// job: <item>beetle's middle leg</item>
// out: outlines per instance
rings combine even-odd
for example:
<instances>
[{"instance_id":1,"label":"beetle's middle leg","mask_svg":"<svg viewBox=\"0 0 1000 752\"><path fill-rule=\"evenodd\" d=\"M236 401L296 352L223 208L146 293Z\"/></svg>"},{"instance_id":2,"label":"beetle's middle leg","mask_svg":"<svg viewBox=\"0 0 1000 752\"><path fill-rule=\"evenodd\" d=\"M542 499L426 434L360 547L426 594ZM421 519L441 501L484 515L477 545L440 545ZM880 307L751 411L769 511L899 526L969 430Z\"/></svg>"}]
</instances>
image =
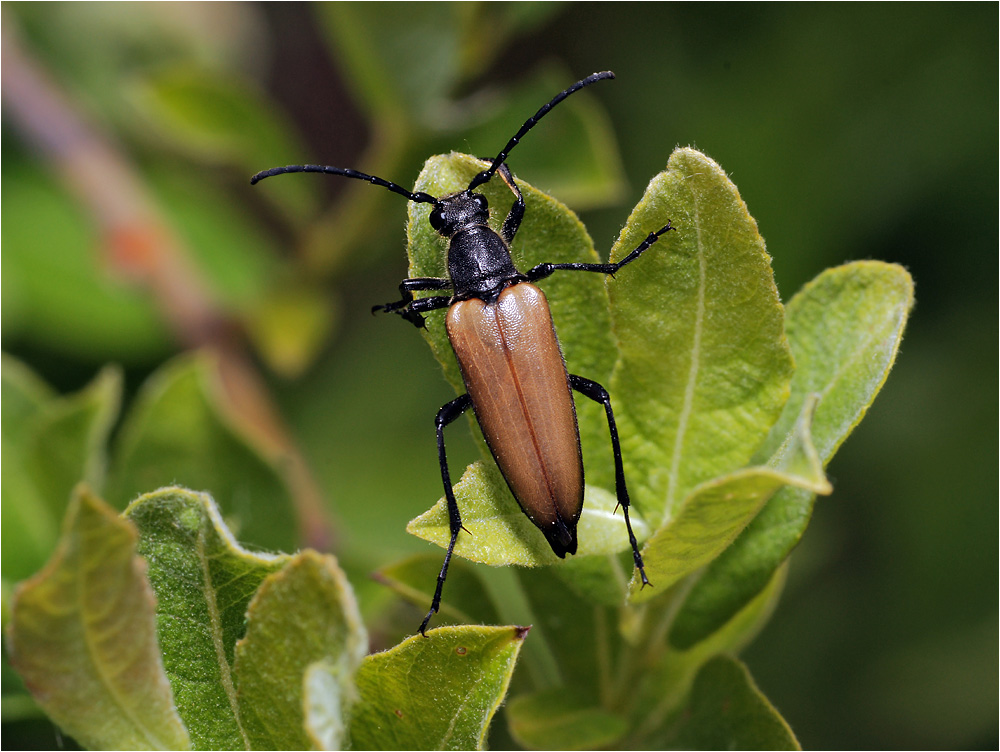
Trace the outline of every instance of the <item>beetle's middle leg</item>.
<instances>
[{"instance_id":1,"label":"beetle's middle leg","mask_svg":"<svg viewBox=\"0 0 1000 752\"><path fill-rule=\"evenodd\" d=\"M630 500L626 485L619 439L609 394L605 388L600 384L577 375L569 375L570 386L582 394L595 401L603 404L607 415L615 465L616 493L618 503L623 509L628 534L633 554L634 563L640 574L643 586L650 585L644 570L644 566L631 525L629 515Z\"/></svg>"},{"instance_id":2,"label":"beetle's middle leg","mask_svg":"<svg viewBox=\"0 0 1000 752\"><path fill-rule=\"evenodd\" d=\"M439 573L431 607L419 628L419 633L425 636L425 630L430 619L440 608L443 587L452 555L456 544L458 533L462 529L461 517L452 487L447 463L443 429L462 415L471 405L471 400L468 394L464 394L440 408L435 419L440 468L446 498L449 517L450 541L442 567Z\"/></svg>"},{"instance_id":3,"label":"beetle's middle leg","mask_svg":"<svg viewBox=\"0 0 1000 752\"><path fill-rule=\"evenodd\" d=\"M452 289L451 280L443 278L424 277L405 279L398 285L401 297L399 301L373 306L371 310L373 314L379 311L392 312L400 315L405 319L419 328L424 327L424 321L421 313L447 307L452 299L448 296L434 296L426 298L414 299L413 291Z\"/></svg>"}]
</instances>

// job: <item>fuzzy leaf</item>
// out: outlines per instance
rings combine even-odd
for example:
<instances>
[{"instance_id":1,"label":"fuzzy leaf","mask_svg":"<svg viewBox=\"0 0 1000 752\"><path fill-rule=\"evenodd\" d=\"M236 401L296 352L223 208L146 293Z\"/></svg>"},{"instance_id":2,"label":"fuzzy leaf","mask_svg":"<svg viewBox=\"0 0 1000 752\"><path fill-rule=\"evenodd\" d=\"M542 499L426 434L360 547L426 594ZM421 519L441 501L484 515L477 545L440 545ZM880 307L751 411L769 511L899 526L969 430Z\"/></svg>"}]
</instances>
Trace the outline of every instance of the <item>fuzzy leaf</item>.
<instances>
[{"instance_id":1,"label":"fuzzy leaf","mask_svg":"<svg viewBox=\"0 0 1000 752\"><path fill-rule=\"evenodd\" d=\"M242 541L279 550L294 550L297 541L296 518L290 489L276 466L248 441L221 408L218 388L214 379L215 370L206 358L183 356L167 364L145 383L121 431L110 483L111 497L124 504L150 488L176 484L192 488L210 489Z\"/></svg>"},{"instance_id":2,"label":"fuzzy leaf","mask_svg":"<svg viewBox=\"0 0 1000 752\"><path fill-rule=\"evenodd\" d=\"M149 561L149 579L157 596L157 628L165 669L174 693L177 708L197 749L222 749L249 748L250 743L233 673L234 645L245 634L247 608L258 587L268 575L284 567L289 557L253 553L240 547L223 522L217 507L208 495L177 488L166 488L140 497L128 507L124 515L134 523L140 532L139 552Z\"/></svg>"},{"instance_id":3,"label":"fuzzy leaf","mask_svg":"<svg viewBox=\"0 0 1000 752\"><path fill-rule=\"evenodd\" d=\"M776 491L785 486L804 488L813 493L828 493L832 490L823 473L821 463L811 442L810 427L815 400L807 400L797 421L794 432L774 456L772 465L745 468L700 485L685 501L674 518L653 535L642 550L648 578L658 588L666 588L717 557L751 521ZM656 596L653 588L644 588L636 572L631 581L631 600L638 603Z\"/></svg>"},{"instance_id":4,"label":"fuzzy leaf","mask_svg":"<svg viewBox=\"0 0 1000 752\"><path fill-rule=\"evenodd\" d=\"M574 697L568 688L562 687L530 694L520 695L507 704L506 713L511 734L517 742L527 749L556 749L575 750L608 748L628 731L628 724L625 718L589 704Z\"/></svg>"},{"instance_id":5,"label":"fuzzy leaf","mask_svg":"<svg viewBox=\"0 0 1000 752\"><path fill-rule=\"evenodd\" d=\"M87 491L80 491L70 506L57 552L43 571L19 587L14 598L12 619L7 636L12 661L38 701L53 720L85 747L100 749L187 749L189 737L175 709L159 651L154 618L155 598L145 577L145 563L136 554L136 530Z\"/></svg>"},{"instance_id":6,"label":"fuzzy leaf","mask_svg":"<svg viewBox=\"0 0 1000 752\"><path fill-rule=\"evenodd\" d=\"M696 486L746 465L778 417L787 398L793 366L784 333L784 317L764 243L735 186L716 163L693 149L683 148L672 153L666 171L655 177L630 217L611 255L618 259L636 247L646 235L670 222L674 228L638 261L643 269L626 268L609 285L615 329L621 353L612 386L633 500L651 524L667 523Z\"/></svg>"},{"instance_id":7,"label":"fuzzy leaf","mask_svg":"<svg viewBox=\"0 0 1000 752\"><path fill-rule=\"evenodd\" d=\"M332 718L344 718L351 693L353 675L367 652L367 637L351 588L334 557L307 550L291 558L283 569L268 576L259 588L248 608L246 634L236 645L234 671L244 729L254 749L304 749L313 745L304 723L309 715L328 717L321 735L330 740ZM336 690L327 686L331 680L340 685ZM336 702L336 707L326 706L327 702Z\"/></svg>"},{"instance_id":8,"label":"fuzzy leaf","mask_svg":"<svg viewBox=\"0 0 1000 752\"><path fill-rule=\"evenodd\" d=\"M444 627L428 631L426 638L418 635L407 639L389 651L368 656L357 673L357 688L360 695L351 719L351 737L354 749L483 749L489 723L504 698L527 628L509 627Z\"/></svg>"},{"instance_id":9,"label":"fuzzy leaf","mask_svg":"<svg viewBox=\"0 0 1000 752\"><path fill-rule=\"evenodd\" d=\"M735 749L801 749L789 726L756 686L744 665L734 658L719 656L706 663L699 672L693 687L689 704L676 744L676 748L698 750Z\"/></svg>"},{"instance_id":10,"label":"fuzzy leaf","mask_svg":"<svg viewBox=\"0 0 1000 752\"><path fill-rule=\"evenodd\" d=\"M787 309L787 332L798 367L792 381L792 394L781 417L758 456L774 451L789 431L790 417L812 393L819 395L812 426L813 441L822 464L826 465L842 442L861 419L885 381L895 359L913 297L913 283L908 273L898 266L868 261L856 262L824 272L789 301ZM689 647L725 622L764 586L774 569L786 558L802 536L810 518L815 496L810 490L790 487L778 491L735 543L710 565L688 596L671 630L670 641L678 647Z\"/></svg>"}]
</instances>

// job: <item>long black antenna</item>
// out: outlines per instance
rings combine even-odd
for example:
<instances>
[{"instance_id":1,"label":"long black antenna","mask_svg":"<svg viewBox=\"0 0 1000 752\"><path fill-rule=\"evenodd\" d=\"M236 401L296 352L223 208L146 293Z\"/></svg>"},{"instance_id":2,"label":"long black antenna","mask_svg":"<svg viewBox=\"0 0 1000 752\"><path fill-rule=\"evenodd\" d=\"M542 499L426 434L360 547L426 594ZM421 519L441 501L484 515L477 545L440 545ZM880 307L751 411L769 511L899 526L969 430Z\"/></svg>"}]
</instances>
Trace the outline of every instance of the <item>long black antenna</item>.
<instances>
[{"instance_id":1,"label":"long black antenna","mask_svg":"<svg viewBox=\"0 0 1000 752\"><path fill-rule=\"evenodd\" d=\"M392 182L351 169L317 165L290 165L282 167L277 167L259 172L250 178L250 183L253 185L266 178L281 174L306 172L338 175L361 180L380 186L405 197L409 200L420 203L438 203L438 199L426 193L420 192L414 193Z\"/></svg>"},{"instance_id":2,"label":"long black antenna","mask_svg":"<svg viewBox=\"0 0 1000 752\"><path fill-rule=\"evenodd\" d=\"M535 115L528 119L495 158L488 169L478 174L467 187L469 191L489 181L494 173L506 160L510 152L537 122L554 107L570 95L587 86L601 80L615 78L614 73L610 71L595 73L579 81L557 95L550 101L538 110Z\"/></svg>"}]
</instances>

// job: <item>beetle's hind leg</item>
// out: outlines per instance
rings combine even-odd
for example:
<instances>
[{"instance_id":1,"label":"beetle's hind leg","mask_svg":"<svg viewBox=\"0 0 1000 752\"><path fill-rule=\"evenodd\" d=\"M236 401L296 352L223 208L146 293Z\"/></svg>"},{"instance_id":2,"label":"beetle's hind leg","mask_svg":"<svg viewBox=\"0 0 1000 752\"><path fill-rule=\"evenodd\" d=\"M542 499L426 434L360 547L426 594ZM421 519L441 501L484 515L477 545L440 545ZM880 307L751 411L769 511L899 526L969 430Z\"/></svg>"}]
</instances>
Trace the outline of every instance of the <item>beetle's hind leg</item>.
<instances>
[{"instance_id":1,"label":"beetle's hind leg","mask_svg":"<svg viewBox=\"0 0 1000 752\"><path fill-rule=\"evenodd\" d=\"M379 311L396 313L419 328L424 327L424 321L422 313L447 307L451 300L450 296L434 296L426 298L414 299L413 291L452 289L452 285L449 279L425 277L404 279L399 286L401 298L399 301L373 306L371 310L373 314Z\"/></svg>"},{"instance_id":2,"label":"beetle's hind leg","mask_svg":"<svg viewBox=\"0 0 1000 752\"><path fill-rule=\"evenodd\" d=\"M631 546L635 565L639 572L643 586L651 585L646 575L642 558L638 548L638 544L632 528L629 516L630 501L625 479L619 439L609 394L605 388L600 384L577 375L569 375L570 386L577 391L589 398L603 405L607 415L615 465L616 493L618 503L623 509L626 525Z\"/></svg>"},{"instance_id":3,"label":"beetle's hind leg","mask_svg":"<svg viewBox=\"0 0 1000 752\"><path fill-rule=\"evenodd\" d=\"M443 587L459 532L462 528L461 517L452 487L447 463L443 429L462 415L471 405L471 399L468 394L464 394L441 407L436 416L435 423L440 467L449 516L450 540L443 564L438 576L435 591L430 609L417 631L426 637L425 630L432 616L439 611Z\"/></svg>"}]
</instances>

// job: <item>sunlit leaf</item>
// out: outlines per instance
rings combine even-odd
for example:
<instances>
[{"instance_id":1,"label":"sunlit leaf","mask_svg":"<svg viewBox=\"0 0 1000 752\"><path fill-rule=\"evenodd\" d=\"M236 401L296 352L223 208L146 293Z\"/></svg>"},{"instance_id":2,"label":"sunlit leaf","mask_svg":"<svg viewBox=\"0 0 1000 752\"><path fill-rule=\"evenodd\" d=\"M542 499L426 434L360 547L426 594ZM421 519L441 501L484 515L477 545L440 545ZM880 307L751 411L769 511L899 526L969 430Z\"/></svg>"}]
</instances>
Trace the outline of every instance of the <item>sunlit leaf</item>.
<instances>
[{"instance_id":1,"label":"sunlit leaf","mask_svg":"<svg viewBox=\"0 0 1000 752\"><path fill-rule=\"evenodd\" d=\"M778 417L787 398L793 366L784 333L784 317L764 243L735 186L716 163L693 149L683 148L672 153L666 171L655 177L631 216L611 255L620 258L669 221L673 228L633 266L619 273L609 285L615 328L621 355L611 387L634 501L653 525L669 521L695 486L745 466Z\"/></svg>"},{"instance_id":2,"label":"sunlit leaf","mask_svg":"<svg viewBox=\"0 0 1000 752\"><path fill-rule=\"evenodd\" d=\"M488 724L504 698L527 629L520 627L441 627L407 639L389 651L367 656L357 675L357 686L360 696L351 720L351 737L354 749L483 749Z\"/></svg>"},{"instance_id":3,"label":"sunlit leaf","mask_svg":"<svg viewBox=\"0 0 1000 752\"><path fill-rule=\"evenodd\" d=\"M804 488L813 493L829 493L831 488L823 473L821 463L811 442L810 429L815 400L807 400L789 439L775 455L773 464L742 469L703 484L695 489L682 505L675 516L652 536L643 548L643 556L648 577L657 588L669 587L683 577L708 563L722 552L749 523L776 491L785 486ZM631 601L641 602L655 596L654 588L643 587L636 573L631 582Z\"/></svg>"},{"instance_id":4,"label":"sunlit leaf","mask_svg":"<svg viewBox=\"0 0 1000 752\"><path fill-rule=\"evenodd\" d=\"M810 394L820 395L813 419L812 436L818 455L824 466L869 407L891 370L913 298L913 282L905 270L897 266L871 261L857 262L824 272L788 302L787 329L797 368L792 384L792 396L758 457L771 453L789 432L791 416ZM815 495L809 490L788 487L778 492L734 544L711 564L690 593L671 630L670 641L680 647L689 646L719 627L760 589L802 537L811 515Z\"/></svg>"},{"instance_id":5,"label":"sunlit leaf","mask_svg":"<svg viewBox=\"0 0 1000 752\"><path fill-rule=\"evenodd\" d=\"M154 615L155 599L145 576L146 565L136 554L136 530L95 497L83 490L72 500L57 553L41 573L26 582L16 591L7 639L13 663L48 715L84 746L97 749L181 749L189 746L188 735L174 707L171 691L159 653Z\"/></svg>"}]
</instances>

